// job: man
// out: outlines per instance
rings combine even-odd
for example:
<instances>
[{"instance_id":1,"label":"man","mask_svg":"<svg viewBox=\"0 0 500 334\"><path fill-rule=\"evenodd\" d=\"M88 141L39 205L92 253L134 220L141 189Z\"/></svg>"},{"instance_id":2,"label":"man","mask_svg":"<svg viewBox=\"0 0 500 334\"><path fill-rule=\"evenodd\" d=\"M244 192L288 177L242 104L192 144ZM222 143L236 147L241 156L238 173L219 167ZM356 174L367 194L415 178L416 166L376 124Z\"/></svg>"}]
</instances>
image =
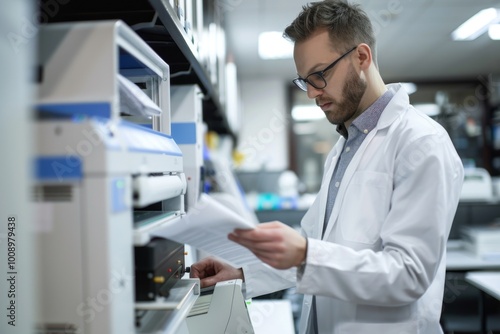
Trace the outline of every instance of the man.
<instances>
[{"instance_id":1,"label":"man","mask_svg":"<svg viewBox=\"0 0 500 334\"><path fill-rule=\"evenodd\" d=\"M201 278L202 285L212 285L221 280L241 278L246 282L247 298L295 285L298 292L305 294L299 333L377 333L392 334L415 333L442 333L439 323L444 285L446 243L458 202L463 178L462 164L445 130L438 124L411 106L407 94L400 85L385 85L378 71L376 62L374 33L367 15L357 6L334 0L310 3L285 31L285 36L294 42L294 59L299 77L293 81L325 112L328 121L336 125L341 137L327 158L322 185L315 201L301 222L302 234L279 222L264 223L252 230L236 230L228 237L251 250L264 264L233 268L212 258L203 260L192 266L192 276Z\"/></svg>"}]
</instances>

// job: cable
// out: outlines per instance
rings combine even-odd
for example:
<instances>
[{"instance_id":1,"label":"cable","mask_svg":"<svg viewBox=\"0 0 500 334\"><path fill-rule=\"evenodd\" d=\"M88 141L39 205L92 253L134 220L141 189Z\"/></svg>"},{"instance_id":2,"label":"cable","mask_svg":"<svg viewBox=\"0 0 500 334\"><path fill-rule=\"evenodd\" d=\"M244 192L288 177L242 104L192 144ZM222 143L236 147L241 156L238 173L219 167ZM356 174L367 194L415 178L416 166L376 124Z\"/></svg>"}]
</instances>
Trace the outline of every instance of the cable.
<instances>
[{"instance_id":1,"label":"cable","mask_svg":"<svg viewBox=\"0 0 500 334\"><path fill-rule=\"evenodd\" d=\"M184 75L188 75L192 73L192 66L190 65L189 69L186 71L180 71L170 75L170 78L173 78L178 77Z\"/></svg>"},{"instance_id":2,"label":"cable","mask_svg":"<svg viewBox=\"0 0 500 334\"><path fill-rule=\"evenodd\" d=\"M131 26L131 28L135 31L148 28L154 28L155 26L155 24L158 18L158 13L155 12L152 21L148 22L139 23Z\"/></svg>"}]
</instances>

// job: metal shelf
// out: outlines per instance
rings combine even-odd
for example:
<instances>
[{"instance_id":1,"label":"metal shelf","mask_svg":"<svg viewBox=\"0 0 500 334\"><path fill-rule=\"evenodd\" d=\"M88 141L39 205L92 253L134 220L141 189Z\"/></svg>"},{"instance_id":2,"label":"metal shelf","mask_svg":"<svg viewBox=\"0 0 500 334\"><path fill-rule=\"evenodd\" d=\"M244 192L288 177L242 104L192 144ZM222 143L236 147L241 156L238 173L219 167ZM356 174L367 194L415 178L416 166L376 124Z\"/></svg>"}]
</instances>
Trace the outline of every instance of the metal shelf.
<instances>
[{"instance_id":1,"label":"metal shelf","mask_svg":"<svg viewBox=\"0 0 500 334\"><path fill-rule=\"evenodd\" d=\"M224 107L221 103L218 89L211 83L209 75L200 61L198 53L192 41L188 37L176 14L174 9L167 0L153 0L137 2L124 2L117 0L109 0L105 2L94 0L73 0L59 7L57 13L45 13L45 9L42 5L44 1L40 3L40 18L44 19L42 23L85 21L120 19L130 26L142 26L147 28L135 30L169 66L172 73L191 69L192 74L171 78L171 85L198 84L206 97L203 102L203 119L209 129L218 133L230 135L236 140L236 136L230 128L225 113ZM153 28L164 28L158 37L164 45L155 45L152 40L147 39L151 36L148 24ZM153 26L156 13L163 26Z\"/></svg>"},{"instance_id":2,"label":"metal shelf","mask_svg":"<svg viewBox=\"0 0 500 334\"><path fill-rule=\"evenodd\" d=\"M210 80L210 76L202 65L200 61L199 55L192 41L188 37L180 21L177 17L175 11L167 0L149 0L174 43L185 58L191 69L195 74L196 80L203 92L209 98L204 101L203 107L204 111L203 115L204 121L208 124L209 128L219 133L229 134L235 137L230 128L224 113L224 108L220 103L219 92ZM178 83L192 83L189 79L184 82L181 78Z\"/></svg>"},{"instance_id":3,"label":"metal shelf","mask_svg":"<svg viewBox=\"0 0 500 334\"><path fill-rule=\"evenodd\" d=\"M182 216L177 212L172 213L168 212L163 213L159 211L158 215L139 222L134 222L135 228L134 226L133 236L134 246L141 246L147 244L153 236L152 232L156 230L163 229L171 225L179 224Z\"/></svg>"}]
</instances>

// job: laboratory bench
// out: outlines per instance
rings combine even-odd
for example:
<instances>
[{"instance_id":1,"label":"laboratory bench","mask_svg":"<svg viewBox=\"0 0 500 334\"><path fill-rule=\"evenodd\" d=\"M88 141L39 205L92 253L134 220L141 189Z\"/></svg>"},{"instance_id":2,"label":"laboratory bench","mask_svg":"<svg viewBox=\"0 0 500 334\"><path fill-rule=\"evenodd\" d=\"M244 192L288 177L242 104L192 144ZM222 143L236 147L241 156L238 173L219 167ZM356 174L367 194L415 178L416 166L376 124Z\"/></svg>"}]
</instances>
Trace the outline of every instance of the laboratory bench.
<instances>
[{"instance_id":1,"label":"laboratory bench","mask_svg":"<svg viewBox=\"0 0 500 334\"><path fill-rule=\"evenodd\" d=\"M480 314L481 316L481 332L485 333L492 328L496 329L500 329L500 271L484 271L482 272L468 272L465 277L466 281L477 288L481 291L480 305L479 306L481 310ZM493 312L488 313L487 309L489 304L497 305ZM493 302L491 298L497 299ZM488 304L488 298L490 299Z\"/></svg>"},{"instance_id":2,"label":"laboratory bench","mask_svg":"<svg viewBox=\"0 0 500 334\"><path fill-rule=\"evenodd\" d=\"M467 333L496 334L500 333L500 266L494 271L466 271L460 276L456 276L457 273L449 274L446 282L445 293L445 297L443 301L443 312L441 318L441 323L445 333Z\"/></svg>"},{"instance_id":3,"label":"laboratory bench","mask_svg":"<svg viewBox=\"0 0 500 334\"><path fill-rule=\"evenodd\" d=\"M462 240L449 240L448 245L446 264L447 269L443 300L441 323L445 333L489 333L485 330L490 329L492 333L500 333L500 303L482 291L495 291L491 286L493 278L492 273L496 273L497 281L497 290L500 290L500 259L493 259L487 260L480 257L463 248Z\"/></svg>"},{"instance_id":4,"label":"laboratory bench","mask_svg":"<svg viewBox=\"0 0 500 334\"><path fill-rule=\"evenodd\" d=\"M477 256L464 248L463 240L461 239L463 227L482 226L497 221L500 216L500 204L496 202L487 202L461 201L458 206L448 242L446 263L447 267L441 322L445 333L500 333L500 302L483 292L474 278L491 271L500 273L500 257L491 257L487 259Z\"/></svg>"}]
</instances>

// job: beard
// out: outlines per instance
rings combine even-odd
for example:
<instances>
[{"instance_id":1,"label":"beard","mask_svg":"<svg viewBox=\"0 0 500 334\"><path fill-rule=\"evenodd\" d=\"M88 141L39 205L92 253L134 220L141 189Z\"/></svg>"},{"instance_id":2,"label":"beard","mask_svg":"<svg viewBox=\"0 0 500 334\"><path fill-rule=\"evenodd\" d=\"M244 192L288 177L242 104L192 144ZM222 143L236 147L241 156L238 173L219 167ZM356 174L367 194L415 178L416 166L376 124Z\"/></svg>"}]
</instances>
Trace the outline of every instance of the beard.
<instances>
[{"instance_id":1,"label":"beard","mask_svg":"<svg viewBox=\"0 0 500 334\"><path fill-rule=\"evenodd\" d=\"M333 104L329 110L325 110L325 114L330 123L337 125L342 124L349 120L353 120L363 112L359 108L359 104L367 88L367 83L362 79L359 76L354 69L353 65L349 63L349 71L342 92L342 99L338 101L332 98L328 99ZM316 100L318 105L324 103L324 100Z\"/></svg>"}]
</instances>

